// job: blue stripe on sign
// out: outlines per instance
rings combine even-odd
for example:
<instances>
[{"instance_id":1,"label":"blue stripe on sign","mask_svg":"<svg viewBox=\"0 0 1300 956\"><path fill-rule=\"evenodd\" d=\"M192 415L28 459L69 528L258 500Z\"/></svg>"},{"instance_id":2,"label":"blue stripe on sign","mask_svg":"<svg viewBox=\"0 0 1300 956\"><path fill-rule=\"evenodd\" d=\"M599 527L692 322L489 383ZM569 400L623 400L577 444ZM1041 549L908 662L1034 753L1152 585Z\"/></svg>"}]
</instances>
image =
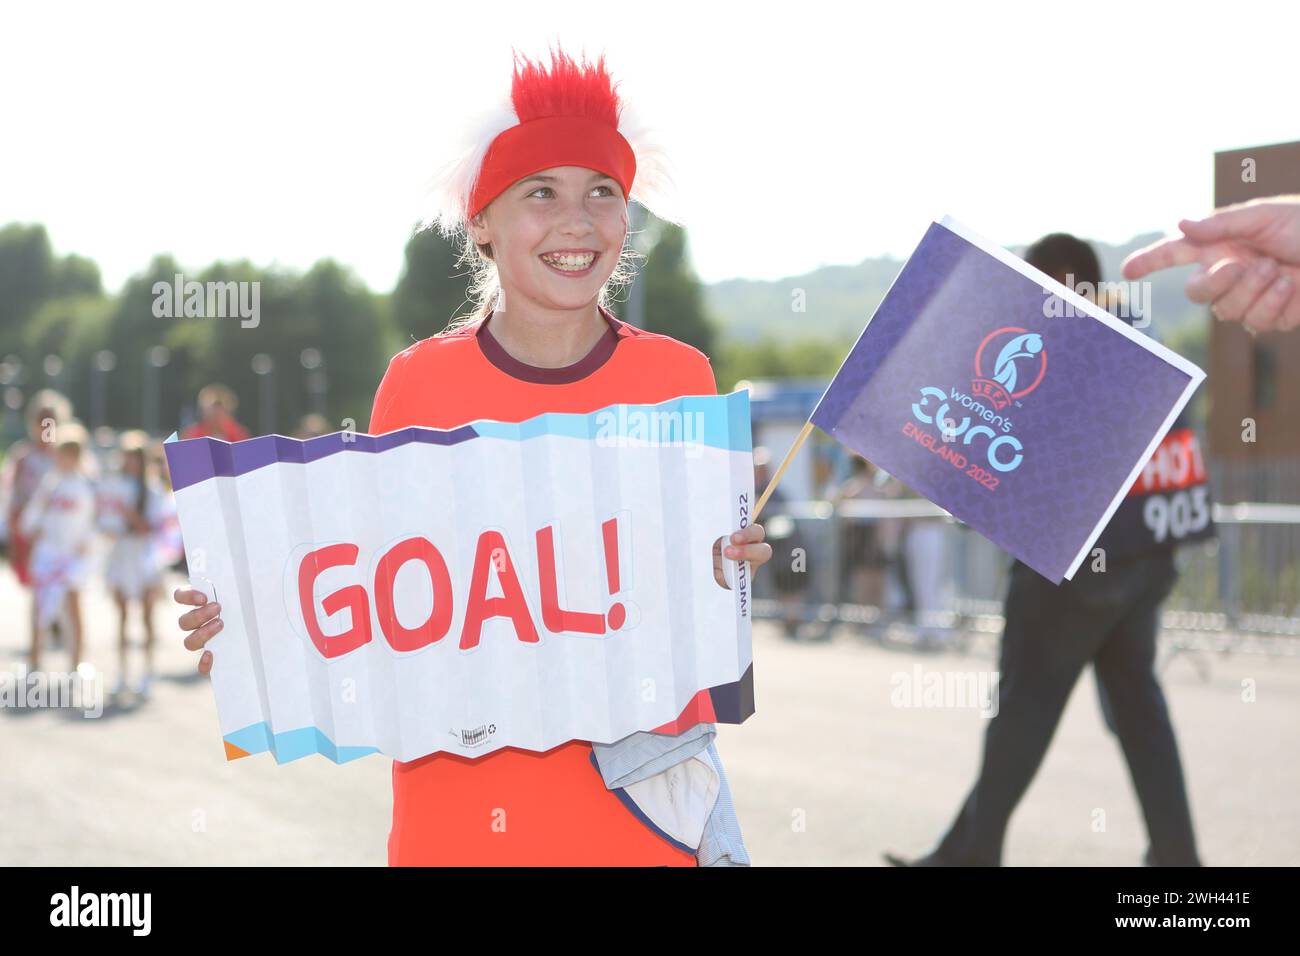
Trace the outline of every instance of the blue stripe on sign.
<instances>
[{"instance_id":1,"label":"blue stripe on sign","mask_svg":"<svg viewBox=\"0 0 1300 956\"><path fill-rule=\"evenodd\" d=\"M270 751L278 763L283 764L318 752L336 763L344 763L379 751L375 747L337 746L317 727L306 727L273 734L266 722L258 722L226 735L223 739L250 754Z\"/></svg>"}]
</instances>

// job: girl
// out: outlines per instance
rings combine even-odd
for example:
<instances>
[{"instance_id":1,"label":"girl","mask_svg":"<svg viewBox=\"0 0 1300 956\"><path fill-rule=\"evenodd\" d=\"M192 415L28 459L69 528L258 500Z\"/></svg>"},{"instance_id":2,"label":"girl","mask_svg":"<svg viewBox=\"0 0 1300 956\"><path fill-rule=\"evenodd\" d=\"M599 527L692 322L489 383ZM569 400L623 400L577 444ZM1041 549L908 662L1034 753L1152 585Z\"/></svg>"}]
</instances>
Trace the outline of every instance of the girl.
<instances>
[{"instance_id":1,"label":"girl","mask_svg":"<svg viewBox=\"0 0 1300 956\"><path fill-rule=\"evenodd\" d=\"M594 66L553 51L549 70L516 55L511 108L438 177L443 200L432 221L448 236L465 231L465 260L474 265L478 309L467 319L394 355L375 397L369 431L378 434L410 426L452 428L480 418L516 422L549 412L588 413L614 403L657 403L688 394L717 393L709 358L686 344L621 323L605 308L609 284L626 252L634 176L642 183L634 197L646 203L665 181L658 152L630 131L602 57ZM508 748L474 761L442 753L394 766L390 865L696 865L695 853L651 830L604 782L587 741L572 741L543 754ZM181 617L188 649L197 650L220 628L220 607L195 591L177 591L177 601L201 607ZM732 534L724 557L759 566L771 556L760 524ZM198 668L208 674L213 656L205 650ZM715 569L724 556L715 549Z\"/></svg>"},{"instance_id":2,"label":"girl","mask_svg":"<svg viewBox=\"0 0 1300 956\"><path fill-rule=\"evenodd\" d=\"M20 529L32 542L29 572L35 600L35 614L30 659L32 672L39 671L41 632L66 608L71 636L71 672L81 663L82 635L79 593L85 577L94 527L94 489L83 464L88 444L87 431L75 421L57 425L53 467L44 476L21 514Z\"/></svg>"},{"instance_id":3,"label":"girl","mask_svg":"<svg viewBox=\"0 0 1300 956\"><path fill-rule=\"evenodd\" d=\"M48 388L37 393L28 404L26 418L29 437L14 444L7 454L0 480L0 492L6 503L11 565L20 582L25 585L30 583L28 568L31 543L21 532L20 516L40 481L53 465L53 438L56 425L71 418L71 404L61 395Z\"/></svg>"},{"instance_id":4,"label":"girl","mask_svg":"<svg viewBox=\"0 0 1300 956\"><path fill-rule=\"evenodd\" d=\"M154 635L152 612L161 582L161 567L155 537L166 518L166 494L153 474L147 455L148 437L141 431L128 431L119 438L120 468L103 482L99 497L99 528L114 539L105 567L105 578L118 610L120 670L114 693L125 690L128 671L127 622L130 602L140 602L145 640L145 671L136 689L138 695L147 696L153 677L153 657Z\"/></svg>"},{"instance_id":5,"label":"girl","mask_svg":"<svg viewBox=\"0 0 1300 956\"><path fill-rule=\"evenodd\" d=\"M21 515L44 476L53 468L55 431L58 424L72 418L72 404L61 394L51 389L43 389L35 394L26 408L28 438L15 443L6 455L3 468L0 472L0 497L5 503L6 528L8 535L9 562L21 585L31 588L30 563L32 541L22 532ZM36 599L33 592L30 620L30 637L33 647L39 639Z\"/></svg>"}]
</instances>

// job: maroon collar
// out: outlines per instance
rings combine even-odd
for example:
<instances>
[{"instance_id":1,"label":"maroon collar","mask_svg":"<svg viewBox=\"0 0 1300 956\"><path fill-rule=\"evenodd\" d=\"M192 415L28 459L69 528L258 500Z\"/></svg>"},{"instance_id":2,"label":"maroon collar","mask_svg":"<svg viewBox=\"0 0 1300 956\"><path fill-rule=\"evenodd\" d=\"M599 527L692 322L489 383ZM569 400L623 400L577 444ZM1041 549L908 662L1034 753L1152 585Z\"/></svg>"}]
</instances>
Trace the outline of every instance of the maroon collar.
<instances>
[{"instance_id":1,"label":"maroon collar","mask_svg":"<svg viewBox=\"0 0 1300 956\"><path fill-rule=\"evenodd\" d=\"M475 335L484 357L493 365L506 374L526 382L551 385L572 383L581 380L599 369L613 354L620 338L626 334L626 326L601 306L600 311L608 326L606 333L586 355L577 362L567 366L555 368L538 367L519 361L508 354L488 329L491 313L478 324Z\"/></svg>"}]
</instances>

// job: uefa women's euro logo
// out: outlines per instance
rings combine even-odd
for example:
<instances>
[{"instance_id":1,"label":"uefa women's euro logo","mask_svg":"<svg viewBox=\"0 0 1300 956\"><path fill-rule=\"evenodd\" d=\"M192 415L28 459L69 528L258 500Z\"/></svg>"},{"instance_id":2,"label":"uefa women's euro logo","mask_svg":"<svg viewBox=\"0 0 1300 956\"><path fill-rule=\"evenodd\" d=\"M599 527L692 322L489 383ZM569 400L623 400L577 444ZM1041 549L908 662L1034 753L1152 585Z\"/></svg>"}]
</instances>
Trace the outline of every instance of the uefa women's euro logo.
<instances>
[{"instance_id":1,"label":"uefa women's euro logo","mask_svg":"<svg viewBox=\"0 0 1300 956\"><path fill-rule=\"evenodd\" d=\"M938 431L940 440L936 443L933 433L910 422L904 423L902 433L994 492L1000 480L998 475L1017 470L1024 458L1024 446L1013 433L1013 422L1008 408L1036 389L1043 380L1047 365L1047 352L1041 335L1018 327L1003 327L988 333L979 344L974 353L975 376L970 392L928 386L920 388L920 400L912 405L913 419ZM987 468L970 462L966 454L982 451Z\"/></svg>"},{"instance_id":2,"label":"uefa women's euro logo","mask_svg":"<svg viewBox=\"0 0 1300 956\"><path fill-rule=\"evenodd\" d=\"M1004 327L991 332L982 341L974 353L975 377L972 381L972 395L990 401L996 411L1000 411L1031 392L1042 382L1047 366L1047 354L1040 334L1016 327ZM986 375L985 370L991 359L991 375Z\"/></svg>"}]
</instances>

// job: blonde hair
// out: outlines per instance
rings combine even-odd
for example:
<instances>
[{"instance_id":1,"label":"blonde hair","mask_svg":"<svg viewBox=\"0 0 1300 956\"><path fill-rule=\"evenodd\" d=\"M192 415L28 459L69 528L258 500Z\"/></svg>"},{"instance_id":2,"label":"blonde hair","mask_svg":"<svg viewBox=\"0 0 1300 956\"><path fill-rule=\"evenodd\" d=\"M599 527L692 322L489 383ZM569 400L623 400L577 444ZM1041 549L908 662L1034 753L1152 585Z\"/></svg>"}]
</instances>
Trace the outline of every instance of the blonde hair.
<instances>
[{"instance_id":1,"label":"blonde hair","mask_svg":"<svg viewBox=\"0 0 1300 956\"><path fill-rule=\"evenodd\" d=\"M118 450L124 453L128 452L147 451L150 444L150 439L146 431L138 429L134 429L121 432L118 441Z\"/></svg>"},{"instance_id":2,"label":"blonde hair","mask_svg":"<svg viewBox=\"0 0 1300 956\"><path fill-rule=\"evenodd\" d=\"M56 450L75 449L79 454L89 446L89 434L83 425L74 420L57 423L54 443Z\"/></svg>"},{"instance_id":3,"label":"blonde hair","mask_svg":"<svg viewBox=\"0 0 1300 956\"><path fill-rule=\"evenodd\" d=\"M39 422L43 424L44 420L43 412L50 412L55 424L71 419L73 413L72 404L68 398L56 390L48 388L43 388L35 393L28 402L26 409L26 417L29 424Z\"/></svg>"}]
</instances>

